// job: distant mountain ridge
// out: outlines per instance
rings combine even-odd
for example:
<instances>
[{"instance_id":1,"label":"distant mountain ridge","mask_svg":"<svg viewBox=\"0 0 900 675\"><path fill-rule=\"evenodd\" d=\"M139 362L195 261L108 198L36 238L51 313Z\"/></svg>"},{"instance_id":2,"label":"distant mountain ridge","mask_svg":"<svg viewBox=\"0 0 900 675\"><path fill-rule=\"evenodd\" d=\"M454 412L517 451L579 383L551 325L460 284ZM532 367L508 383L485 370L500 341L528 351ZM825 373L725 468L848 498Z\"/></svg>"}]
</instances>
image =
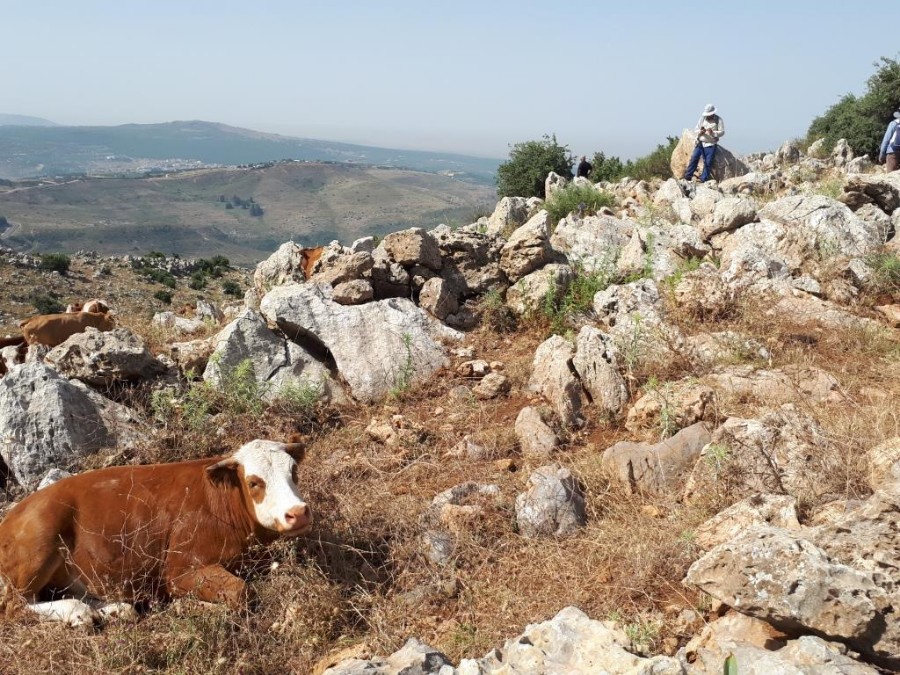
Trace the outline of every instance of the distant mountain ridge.
<instances>
[{"instance_id":1,"label":"distant mountain ridge","mask_svg":"<svg viewBox=\"0 0 900 675\"><path fill-rule=\"evenodd\" d=\"M49 126L53 122L20 116L0 115L0 178L16 179L58 175L87 174L111 174L132 175L161 170L165 171L207 165L240 165L257 164L286 159L340 162L405 168L443 174L486 185L492 185L500 160L447 153L391 149L270 134L206 121L178 121L156 124L129 124L117 126ZM1 121L13 118L33 121L14 123Z\"/></svg>"},{"instance_id":2,"label":"distant mountain ridge","mask_svg":"<svg viewBox=\"0 0 900 675\"><path fill-rule=\"evenodd\" d=\"M22 115L0 113L0 126L14 125L21 126L40 126L44 127L51 126L59 126L58 124L46 119L37 117Z\"/></svg>"}]
</instances>

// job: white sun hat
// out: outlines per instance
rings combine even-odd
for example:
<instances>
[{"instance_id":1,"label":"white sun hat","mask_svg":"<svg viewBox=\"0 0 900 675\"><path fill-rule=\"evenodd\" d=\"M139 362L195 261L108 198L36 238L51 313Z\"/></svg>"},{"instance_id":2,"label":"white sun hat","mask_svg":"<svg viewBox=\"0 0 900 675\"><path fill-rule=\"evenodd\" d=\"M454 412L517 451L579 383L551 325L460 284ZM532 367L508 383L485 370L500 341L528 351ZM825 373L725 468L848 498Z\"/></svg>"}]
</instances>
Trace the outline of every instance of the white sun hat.
<instances>
[{"instance_id":1,"label":"white sun hat","mask_svg":"<svg viewBox=\"0 0 900 675\"><path fill-rule=\"evenodd\" d=\"M716 114L716 107L712 104L707 104L704 109L703 113L703 117L707 117Z\"/></svg>"}]
</instances>

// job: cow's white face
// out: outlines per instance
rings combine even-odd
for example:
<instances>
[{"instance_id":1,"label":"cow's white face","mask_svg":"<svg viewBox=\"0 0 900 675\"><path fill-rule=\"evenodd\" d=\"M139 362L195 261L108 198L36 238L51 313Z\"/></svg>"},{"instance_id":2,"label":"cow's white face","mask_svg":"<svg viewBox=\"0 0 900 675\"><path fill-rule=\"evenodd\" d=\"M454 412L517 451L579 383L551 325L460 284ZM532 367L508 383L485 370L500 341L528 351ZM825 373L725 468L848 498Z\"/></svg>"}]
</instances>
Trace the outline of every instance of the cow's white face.
<instances>
[{"instance_id":1,"label":"cow's white face","mask_svg":"<svg viewBox=\"0 0 900 675\"><path fill-rule=\"evenodd\" d=\"M308 531L312 524L311 510L302 497L295 482L297 459L303 456L301 446L265 440L255 440L244 445L224 462L235 463L240 466L239 475L243 483L243 488L249 496L256 520L261 526L286 536L296 536Z\"/></svg>"}]
</instances>

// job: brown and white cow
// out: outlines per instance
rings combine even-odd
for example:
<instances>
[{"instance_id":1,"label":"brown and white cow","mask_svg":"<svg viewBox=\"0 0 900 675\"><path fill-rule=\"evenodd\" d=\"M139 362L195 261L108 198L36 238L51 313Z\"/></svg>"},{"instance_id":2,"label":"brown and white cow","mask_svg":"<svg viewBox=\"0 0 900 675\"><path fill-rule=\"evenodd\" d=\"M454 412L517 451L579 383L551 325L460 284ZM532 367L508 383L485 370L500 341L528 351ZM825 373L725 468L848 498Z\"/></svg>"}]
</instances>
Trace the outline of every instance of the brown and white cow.
<instances>
[{"instance_id":1,"label":"brown and white cow","mask_svg":"<svg viewBox=\"0 0 900 675\"><path fill-rule=\"evenodd\" d=\"M245 582L230 571L253 542L269 543L280 536L291 537L306 533L312 527L311 511L298 490L296 468L303 455L303 445L254 439L229 456L157 465L108 467L66 478L26 497L12 509L0 525L0 577L23 596L29 608L47 619L85 626L112 616L137 617L134 608L126 602L193 595L202 600L224 602L233 607L240 607L248 600ZM71 597L47 600L56 593Z\"/></svg>"},{"instance_id":2,"label":"brown and white cow","mask_svg":"<svg viewBox=\"0 0 900 675\"><path fill-rule=\"evenodd\" d=\"M65 313L76 313L80 312L99 313L108 314L110 310L108 303L101 299L92 299L83 303L79 301L75 301L66 306Z\"/></svg>"},{"instance_id":3,"label":"brown and white cow","mask_svg":"<svg viewBox=\"0 0 900 675\"><path fill-rule=\"evenodd\" d=\"M76 333L83 332L86 327L94 327L102 331L112 331L115 327L115 322L111 315L104 313L97 313L81 311L74 313L49 314L35 316L20 322L24 338L27 344L42 344L52 347L57 346Z\"/></svg>"}]
</instances>

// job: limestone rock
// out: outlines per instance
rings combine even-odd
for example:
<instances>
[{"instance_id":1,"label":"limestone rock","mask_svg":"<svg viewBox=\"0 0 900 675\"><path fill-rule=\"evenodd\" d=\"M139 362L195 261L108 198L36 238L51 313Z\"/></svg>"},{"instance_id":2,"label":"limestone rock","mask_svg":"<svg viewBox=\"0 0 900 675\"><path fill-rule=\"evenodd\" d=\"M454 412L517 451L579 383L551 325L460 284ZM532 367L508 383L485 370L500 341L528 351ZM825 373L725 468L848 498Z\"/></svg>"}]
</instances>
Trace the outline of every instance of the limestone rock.
<instances>
[{"instance_id":1,"label":"limestone rock","mask_svg":"<svg viewBox=\"0 0 900 675\"><path fill-rule=\"evenodd\" d=\"M103 448L126 447L136 441L143 428L137 416L133 411L106 399L79 382L66 380L56 370L40 363L28 363L15 366L0 380L0 455L18 483L32 489L48 469L67 467L74 460Z\"/></svg>"},{"instance_id":2,"label":"limestone rock","mask_svg":"<svg viewBox=\"0 0 900 675\"><path fill-rule=\"evenodd\" d=\"M499 397L508 393L511 387L510 379L501 373L492 373L486 375L473 389L473 393L476 398L480 400L490 400Z\"/></svg>"},{"instance_id":3,"label":"limestone rock","mask_svg":"<svg viewBox=\"0 0 900 675\"><path fill-rule=\"evenodd\" d=\"M625 426L629 431L637 432L643 429L655 429L665 436L704 420L713 420L715 393L711 387L691 379L679 381L663 383L657 386L648 388L629 411Z\"/></svg>"},{"instance_id":4,"label":"limestone rock","mask_svg":"<svg viewBox=\"0 0 900 675\"><path fill-rule=\"evenodd\" d=\"M825 450L826 434L815 421L792 404L785 404L778 409L755 419L728 418L714 433L711 441L703 450L685 487L685 499L690 500L707 491L716 489L724 492L736 500L758 493L784 494L794 496L818 495L822 488L816 478L819 473L833 471L836 467L828 465L829 453Z\"/></svg>"},{"instance_id":5,"label":"limestone rock","mask_svg":"<svg viewBox=\"0 0 900 675\"><path fill-rule=\"evenodd\" d=\"M527 490L516 498L516 521L520 532L524 537L563 536L572 534L585 524L586 520L583 494L577 481L568 469L553 465L548 465L535 470L529 478Z\"/></svg>"},{"instance_id":6,"label":"limestone rock","mask_svg":"<svg viewBox=\"0 0 900 675\"><path fill-rule=\"evenodd\" d=\"M503 197L496 206L494 211L487 221L487 233L492 235L510 231L524 224L531 215L529 206L526 199L522 197Z\"/></svg>"},{"instance_id":7,"label":"limestone rock","mask_svg":"<svg viewBox=\"0 0 900 675\"><path fill-rule=\"evenodd\" d=\"M757 400L768 405L778 405L803 398L812 403L837 403L844 400L840 385L834 376L817 368L790 366L778 369L759 369L751 365L723 366L704 377L703 381L713 387L723 399L732 398L742 400Z\"/></svg>"},{"instance_id":8,"label":"limestone rock","mask_svg":"<svg viewBox=\"0 0 900 675\"><path fill-rule=\"evenodd\" d=\"M214 338L212 354L203 373L203 378L217 387L224 386L224 382L246 363L259 388L261 396L268 400L276 399L287 386L318 388L320 396L326 400L342 397L341 388L333 379L325 366L301 346L276 335L267 325L263 317L253 310L247 309L242 315L228 325Z\"/></svg>"},{"instance_id":9,"label":"limestone rock","mask_svg":"<svg viewBox=\"0 0 900 675\"><path fill-rule=\"evenodd\" d=\"M733 305L732 292L719 273L718 269L712 263L702 263L698 269L685 273L674 289L674 296L676 303L688 313L696 317L703 317L712 319L726 316L732 311Z\"/></svg>"},{"instance_id":10,"label":"limestone rock","mask_svg":"<svg viewBox=\"0 0 900 675\"><path fill-rule=\"evenodd\" d=\"M564 188L569 184L569 180L551 171L545 179L545 198L548 199L553 195L553 193Z\"/></svg>"},{"instance_id":11,"label":"limestone rock","mask_svg":"<svg viewBox=\"0 0 900 675\"><path fill-rule=\"evenodd\" d=\"M500 254L504 241L498 237L467 229L453 230L447 228L434 233L440 250L443 262L440 275L463 298L484 294L492 290L504 290L508 284L506 276L500 267Z\"/></svg>"},{"instance_id":12,"label":"limestone rock","mask_svg":"<svg viewBox=\"0 0 900 675\"><path fill-rule=\"evenodd\" d=\"M891 612L888 594L876 584L871 572L863 572L832 561L823 550L792 532L769 526L760 526L746 531L730 542L717 546L691 566L685 580L741 612L764 620L776 627L791 633L814 631L828 639L845 641L859 652L897 658L894 646L884 629L887 612Z\"/></svg>"},{"instance_id":13,"label":"limestone rock","mask_svg":"<svg viewBox=\"0 0 900 675\"><path fill-rule=\"evenodd\" d=\"M711 214L700 220L699 228L702 237L705 241L716 234L733 231L755 221L757 216L756 204L752 198L740 196L736 197L724 197L716 202Z\"/></svg>"},{"instance_id":14,"label":"limestone rock","mask_svg":"<svg viewBox=\"0 0 900 675\"><path fill-rule=\"evenodd\" d=\"M431 234L420 228L412 228L405 230L385 235L381 245L393 261L404 266L420 265L435 271L440 270L442 265L441 255L437 242Z\"/></svg>"},{"instance_id":15,"label":"limestone rock","mask_svg":"<svg viewBox=\"0 0 900 675\"><path fill-rule=\"evenodd\" d=\"M366 279L353 279L351 280L342 282L336 285L333 290L332 297L336 303L344 305L358 305L372 300L374 296L374 290L370 281Z\"/></svg>"},{"instance_id":16,"label":"limestone rock","mask_svg":"<svg viewBox=\"0 0 900 675\"><path fill-rule=\"evenodd\" d=\"M576 349L572 363L580 379L582 387L587 394L591 403L600 410L602 416L614 419L619 416L628 399L628 394L624 379L619 372L619 356L612 337L591 326L583 326L576 339Z\"/></svg>"},{"instance_id":17,"label":"limestone rock","mask_svg":"<svg viewBox=\"0 0 900 675\"><path fill-rule=\"evenodd\" d=\"M521 410L516 419L515 426L515 432L518 439L522 454L525 458L548 459L558 444L558 437L544 420L539 410L531 406L527 406Z\"/></svg>"},{"instance_id":18,"label":"limestone rock","mask_svg":"<svg viewBox=\"0 0 900 675\"><path fill-rule=\"evenodd\" d=\"M258 264L253 276L254 289L258 297L262 297L267 291L276 286L286 283L304 282L305 278L303 271L302 247L292 242L285 242L270 257Z\"/></svg>"},{"instance_id":19,"label":"limestone rock","mask_svg":"<svg viewBox=\"0 0 900 675\"><path fill-rule=\"evenodd\" d=\"M684 475L689 472L696 462L704 447L709 443L711 438L709 430L703 423L697 423L680 431L672 437L655 444L622 441L606 449L603 454L601 462L604 468L632 493L664 493L679 486Z\"/></svg>"},{"instance_id":20,"label":"limestone rock","mask_svg":"<svg viewBox=\"0 0 900 675\"><path fill-rule=\"evenodd\" d=\"M373 401L381 398L397 387L407 387L425 380L438 369L450 365L441 340L456 341L462 337L460 333L443 325L407 299L380 300L357 306L342 306L332 301L326 290L313 285L281 285L269 292L263 299L260 306L264 315L279 326L290 338L325 347L333 358L340 374L348 384L354 397L361 401Z\"/></svg>"},{"instance_id":21,"label":"limestone rock","mask_svg":"<svg viewBox=\"0 0 900 675\"><path fill-rule=\"evenodd\" d=\"M743 532L755 526L766 525L788 530L800 530L800 524L798 520L797 501L795 497L784 495L762 493L753 495L736 503L717 514L695 529L694 543L706 551L735 538Z\"/></svg>"},{"instance_id":22,"label":"limestone rock","mask_svg":"<svg viewBox=\"0 0 900 675\"><path fill-rule=\"evenodd\" d=\"M550 262L551 250L549 239L551 226L549 214L543 210L534 216L524 225L513 232L501 250L500 267L509 279L513 283L542 266Z\"/></svg>"},{"instance_id":23,"label":"limestone rock","mask_svg":"<svg viewBox=\"0 0 900 675\"><path fill-rule=\"evenodd\" d=\"M419 301L420 306L440 320L445 320L448 315L456 313L459 308L457 294L449 282L440 277L435 277L425 282L420 292Z\"/></svg>"},{"instance_id":24,"label":"limestone rock","mask_svg":"<svg viewBox=\"0 0 900 675\"><path fill-rule=\"evenodd\" d=\"M548 297L557 300L565 295L574 277L574 272L569 265L563 264L550 263L539 269L524 276L507 289L506 304L516 313L522 315L534 310L539 307Z\"/></svg>"},{"instance_id":25,"label":"limestone rock","mask_svg":"<svg viewBox=\"0 0 900 675\"><path fill-rule=\"evenodd\" d=\"M870 450L867 454L869 462L869 482L872 488L877 490L887 484L900 481L900 436L888 439Z\"/></svg>"},{"instance_id":26,"label":"limestone rock","mask_svg":"<svg viewBox=\"0 0 900 675\"><path fill-rule=\"evenodd\" d=\"M555 334L541 344L536 351L532 367L532 373L527 387L531 391L540 394L548 401L562 423L566 426L579 426L583 423L581 391L581 384L572 371L571 365L574 355L573 345L562 337Z\"/></svg>"},{"instance_id":27,"label":"limestone rock","mask_svg":"<svg viewBox=\"0 0 900 675\"><path fill-rule=\"evenodd\" d=\"M109 386L116 382L131 382L151 379L165 371L165 366L150 354L141 338L124 328L117 328L112 331L105 332L89 327L83 332L77 333L49 351L44 360L68 377L75 378L97 387Z\"/></svg>"},{"instance_id":28,"label":"limestone rock","mask_svg":"<svg viewBox=\"0 0 900 675\"><path fill-rule=\"evenodd\" d=\"M611 216L588 216L583 219L567 217L559 222L551 238L552 247L567 257L570 265L582 267L585 272L612 272L621 249L625 247L631 239L634 227L633 223L615 218Z\"/></svg>"}]
</instances>

